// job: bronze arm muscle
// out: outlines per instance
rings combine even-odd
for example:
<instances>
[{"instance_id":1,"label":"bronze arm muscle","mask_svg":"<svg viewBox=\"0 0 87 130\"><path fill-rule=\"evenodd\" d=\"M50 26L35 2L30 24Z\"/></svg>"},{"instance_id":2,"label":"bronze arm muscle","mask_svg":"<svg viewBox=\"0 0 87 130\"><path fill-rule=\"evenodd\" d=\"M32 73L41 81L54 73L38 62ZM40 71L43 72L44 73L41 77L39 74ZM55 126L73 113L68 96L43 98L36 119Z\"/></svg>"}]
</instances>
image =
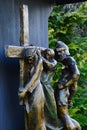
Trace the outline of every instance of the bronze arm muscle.
<instances>
[{"instance_id":1,"label":"bronze arm muscle","mask_svg":"<svg viewBox=\"0 0 87 130\"><path fill-rule=\"evenodd\" d=\"M42 57L44 65L47 67L45 68L53 69L51 70L55 69L56 64L57 64L56 60L53 59L51 62L45 58L43 57Z\"/></svg>"},{"instance_id":2,"label":"bronze arm muscle","mask_svg":"<svg viewBox=\"0 0 87 130\"><path fill-rule=\"evenodd\" d=\"M38 80L41 75L41 73L43 69L42 63L42 59L40 58L38 62L38 64L35 69L35 72L29 82L28 82L23 90L20 90L19 94L20 98L24 98L27 92L29 91L31 94L36 87L38 83Z\"/></svg>"}]
</instances>

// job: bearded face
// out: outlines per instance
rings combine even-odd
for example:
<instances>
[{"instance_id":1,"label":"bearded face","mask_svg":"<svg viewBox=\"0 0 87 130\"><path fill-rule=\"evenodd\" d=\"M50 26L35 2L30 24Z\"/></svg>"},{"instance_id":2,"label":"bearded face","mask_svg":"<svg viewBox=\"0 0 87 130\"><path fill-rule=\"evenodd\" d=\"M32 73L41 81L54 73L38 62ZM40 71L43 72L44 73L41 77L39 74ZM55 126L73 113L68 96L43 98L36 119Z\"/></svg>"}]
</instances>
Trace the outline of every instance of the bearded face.
<instances>
[{"instance_id":1,"label":"bearded face","mask_svg":"<svg viewBox=\"0 0 87 130\"><path fill-rule=\"evenodd\" d=\"M60 50L56 48L55 51L55 59L58 61L62 61L66 56L66 51L64 50Z\"/></svg>"},{"instance_id":2,"label":"bearded face","mask_svg":"<svg viewBox=\"0 0 87 130\"><path fill-rule=\"evenodd\" d=\"M30 64L34 64L35 62L35 56L36 55L27 57L27 62Z\"/></svg>"}]
</instances>

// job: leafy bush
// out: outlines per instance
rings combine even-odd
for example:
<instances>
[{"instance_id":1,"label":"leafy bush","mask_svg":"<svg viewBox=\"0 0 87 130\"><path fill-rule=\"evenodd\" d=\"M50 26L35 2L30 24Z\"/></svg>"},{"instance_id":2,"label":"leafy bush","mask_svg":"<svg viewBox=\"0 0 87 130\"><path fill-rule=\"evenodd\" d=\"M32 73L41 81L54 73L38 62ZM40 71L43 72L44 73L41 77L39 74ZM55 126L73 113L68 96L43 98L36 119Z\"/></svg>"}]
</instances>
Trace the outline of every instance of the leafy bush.
<instances>
[{"instance_id":1,"label":"leafy bush","mask_svg":"<svg viewBox=\"0 0 87 130\"><path fill-rule=\"evenodd\" d=\"M80 124L82 128L82 130L85 130L87 127L87 37L84 42L82 37L82 40L80 37L80 41L79 44L77 40L77 43L73 44L71 44L69 45L71 54L73 54L73 56L76 60L81 74L80 73L80 77L78 83L78 90L75 95L73 99L73 104L74 104L73 108L70 109L70 113L71 117L72 117L77 120Z\"/></svg>"},{"instance_id":2,"label":"leafy bush","mask_svg":"<svg viewBox=\"0 0 87 130\"><path fill-rule=\"evenodd\" d=\"M72 12L71 11L65 12L64 7L66 6L64 5L58 6L54 6L53 10L49 19L49 46L52 48L54 48L56 41L59 40L63 41L68 45L70 49L70 53L75 59L77 61L78 67L80 71L80 77L78 83L78 90L74 96L73 101L73 108L69 109L70 114L72 118L76 119L80 124L82 128L82 130L86 130L87 128L87 29L87 2L83 2L85 3L81 3L78 8L74 9L76 10ZM53 84L52 82L53 87L55 87L58 80L60 76L61 70L61 64L58 63L56 71L53 80Z\"/></svg>"},{"instance_id":3,"label":"leafy bush","mask_svg":"<svg viewBox=\"0 0 87 130\"><path fill-rule=\"evenodd\" d=\"M86 2L82 4L81 4L79 8L76 8L78 9L72 12L65 13L64 6L54 6L53 11L50 16L49 19L49 44L52 46L54 42L54 41L58 40L62 40L63 41L67 44L71 43L72 41L73 43L73 38L77 37L79 38L82 34L82 30L84 33L84 30L87 25L87 4ZM78 30L78 34L77 32Z\"/></svg>"}]
</instances>

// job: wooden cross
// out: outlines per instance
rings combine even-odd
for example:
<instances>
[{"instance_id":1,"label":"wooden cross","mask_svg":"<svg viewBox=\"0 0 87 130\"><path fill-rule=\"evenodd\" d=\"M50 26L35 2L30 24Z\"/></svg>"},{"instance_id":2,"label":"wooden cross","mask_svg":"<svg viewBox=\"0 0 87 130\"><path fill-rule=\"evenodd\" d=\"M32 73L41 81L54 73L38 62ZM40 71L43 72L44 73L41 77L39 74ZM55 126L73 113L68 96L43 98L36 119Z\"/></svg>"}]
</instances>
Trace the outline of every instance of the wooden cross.
<instances>
[{"instance_id":1,"label":"wooden cross","mask_svg":"<svg viewBox=\"0 0 87 130\"><path fill-rule=\"evenodd\" d=\"M21 27L20 36L20 45L22 46L10 46L12 45L6 46L5 51L7 57L12 58L18 58L20 59L19 63L20 61L20 88L18 89L22 89L23 88L25 83L27 80L27 65L25 61L24 62L25 54L25 53L26 48L29 52L32 48L33 49L37 48L34 46L29 46L29 29L28 14L28 6L26 5L21 5L20 10L20 29ZM36 47L38 48L42 50L46 49L42 47Z\"/></svg>"},{"instance_id":2,"label":"wooden cross","mask_svg":"<svg viewBox=\"0 0 87 130\"><path fill-rule=\"evenodd\" d=\"M7 57L14 58L20 58L20 87L23 87L25 80L25 70L24 70L26 63L25 65L24 58L24 53L25 47L28 47L29 45L29 28L28 13L28 6L26 5L21 5L20 8L20 30L21 28L20 35L20 45L22 46L9 46L11 45L7 46L6 45L5 52Z\"/></svg>"}]
</instances>

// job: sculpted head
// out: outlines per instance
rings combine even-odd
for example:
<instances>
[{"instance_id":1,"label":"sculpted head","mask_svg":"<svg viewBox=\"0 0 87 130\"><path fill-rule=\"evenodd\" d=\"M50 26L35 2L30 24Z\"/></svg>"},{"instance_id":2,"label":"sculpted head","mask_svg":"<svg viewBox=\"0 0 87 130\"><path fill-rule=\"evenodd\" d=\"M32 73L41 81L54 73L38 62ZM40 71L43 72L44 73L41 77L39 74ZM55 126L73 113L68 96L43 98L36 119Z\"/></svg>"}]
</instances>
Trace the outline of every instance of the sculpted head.
<instances>
[{"instance_id":1,"label":"sculpted head","mask_svg":"<svg viewBox=\"0 0 87 130\"><path fill-rule=\"evenodd\" d=\"M55 54L53 49L48 49L50 48L44 50L44 57L49 60L53 58L54 58L54 56Z\"/></svg>"},{"instance_id":2,"label":"sculpted head","mask_svg":"<svg viewBox=\"0 0 87 130\"><path fill-rule=\"evenodd\" d=\"M54 51L55 51L55 58L58 62L58 60L62 60L65 56L70 55L68 46L63 42L61 41L57 41Z\"/></svg>"},{"instance_id":3,"label":"sculpted head","mask_svg":"<svg viewBox=\"0 0 87 130\"><path fill-rule=\"evenodd\" d=\"M25 57L28 62L28 63L33 64L35 62L36 58L36 49L34 48L26 48L25 51Z\"/></svg>"}]
</instances>

